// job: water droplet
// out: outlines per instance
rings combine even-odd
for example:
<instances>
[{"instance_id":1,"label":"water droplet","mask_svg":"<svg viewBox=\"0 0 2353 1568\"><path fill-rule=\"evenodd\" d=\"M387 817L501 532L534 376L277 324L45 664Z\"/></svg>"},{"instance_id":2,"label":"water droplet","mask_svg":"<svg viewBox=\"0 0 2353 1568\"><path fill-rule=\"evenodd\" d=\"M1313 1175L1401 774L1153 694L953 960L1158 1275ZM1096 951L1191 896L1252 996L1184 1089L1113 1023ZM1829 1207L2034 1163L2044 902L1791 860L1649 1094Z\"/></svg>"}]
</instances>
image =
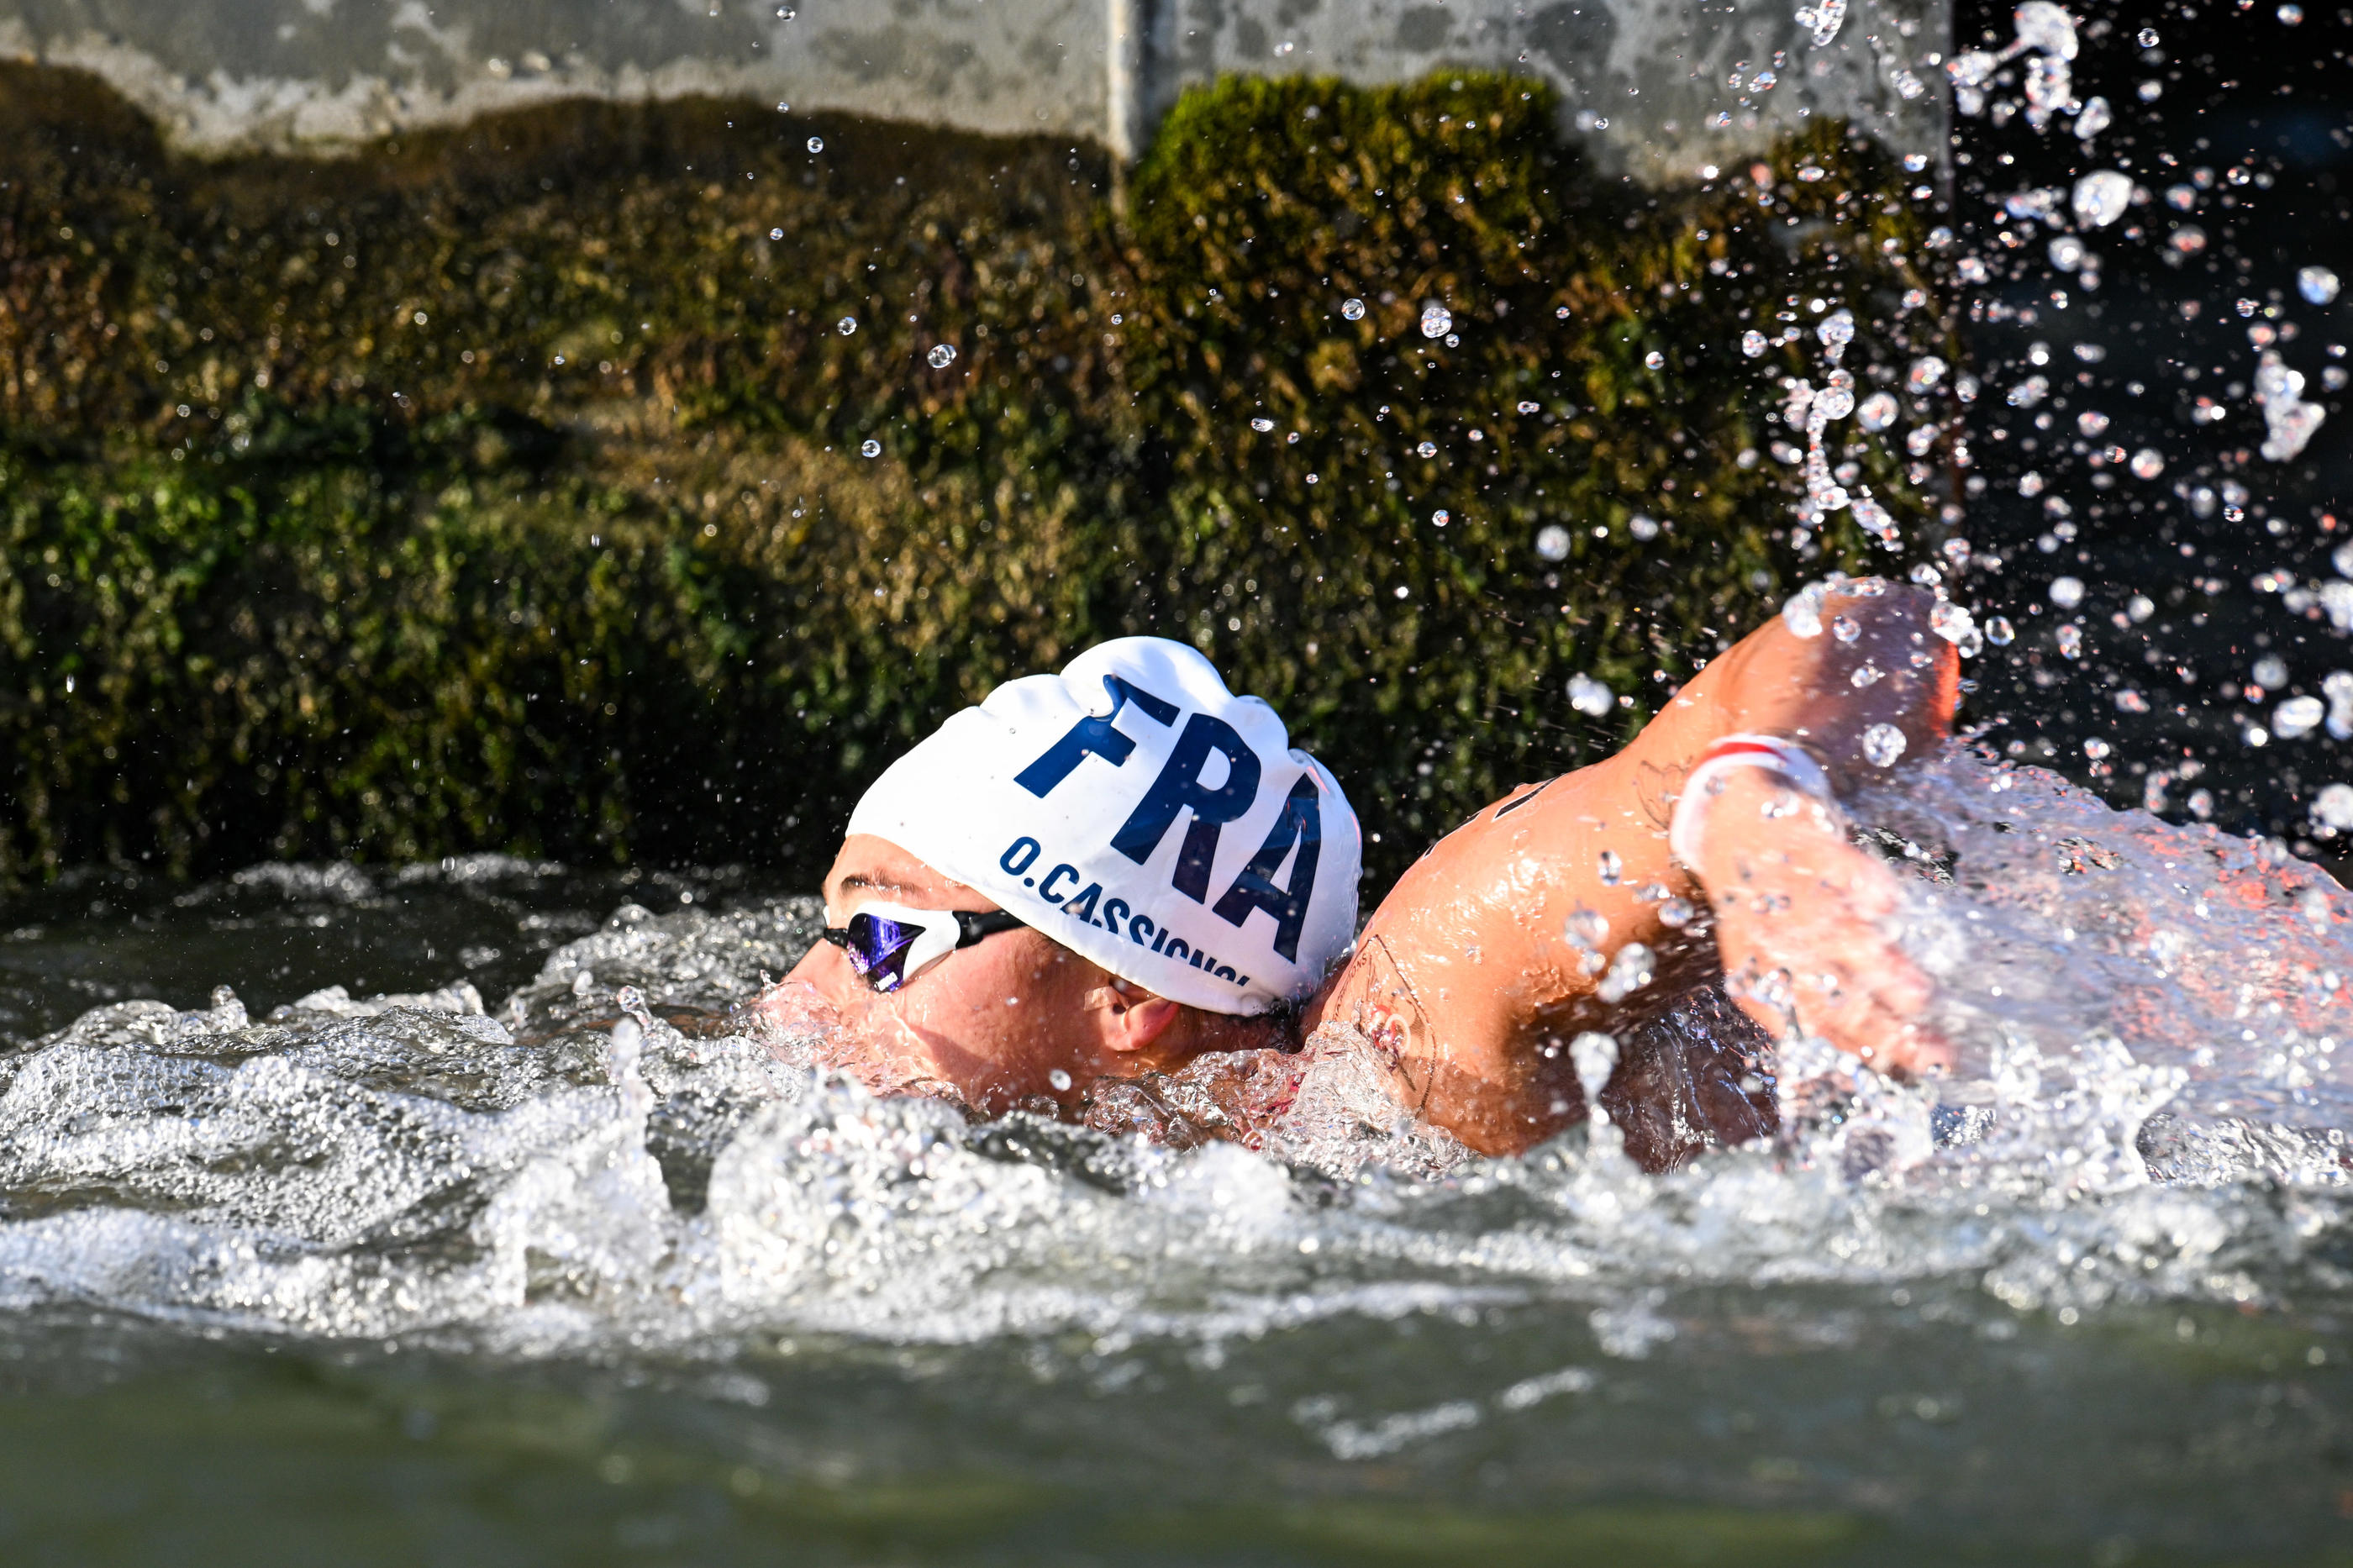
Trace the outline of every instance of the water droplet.
<instances>
[{"instance_id":1,"label":"water droplet","mask_svg":"<svg viewBox=\"0 0 2353 1568\"><path fill-rule=\"evenodd\" d=\"M784 230L780 227L772 227L767 237L773 241L781 241L784 237Z\"/></svg>"},{"instance_id":2,"label":"water droplet","mask_svg":"<svg viewBox=\"0 0 2353 1568\"><path fill-rule=\"evenodd\" d=\"M954 363L958 352L951 345L942 343L933 347L926 355L926 361L933 369L944 369Z\"/></svg>"},{"instance_id":3,"label":"water droplet","mask_svg":"<svg viewBox=\"0 0 2353 1568\"><path fill-rule=\"evenodd\" d=\"M1613 1072L1620 1057L1619 1044L1613 1037L1599 1031L1580 1032L1569 1044L1570 1061L1584 1090L1586 1102L1593 1118L1598 1121L1607 1114L1599 1109L1599 1099Z\"/></svg>"},{"instance_id":4,"label":"water droplet","mask_svg":"<svg viewBox=\"0 0 2353 1568\"><path fill-rule=\"evenodd\" d=\"M1654 954L1645 944L1629 942L1617 954L1595 994L1600 1000L1612 1005L1649 984L1654 975Z\"/></svg>"},{"instance_id":5,"label":"water droplet","mask_svg":"<svg viewBox=\"0 0 2353 1568\"><path fill-rule=\"evenodd\" d=\"M1436 457L1438 449L1434 442L1425 439L1415 447L1416 455L1426 459Z\"/></svg>"},{"instance_id":6,"label":"water droplet","mask_svg":"<svg viewBox=\"0 0 2353 1568\"><path fill-rule=\"evenodd\" d=\"M1932 610L1930 617L1931 628L1936 635L1950 642L1960 644L1976 630L1973 616L1965 607L1947 600L1938 602Z\"/></svg>"},{"instance_id":7,"label":"water droplet","mask_svg":"<svg viewBox=\"0 0 2353 1568\"><path fill-rule=\"evenodd\" d=\"M2014 10L2013 18L2019 45L2071 60L2077 57L2078 46L2075 26L2066 8L2050 0L2028 0Z\"/></svg>"},{"instance_id":8,"label":"water droplet","mask_svg":"<svg viewBox=\"0 0 2353 1568\"><path fill-rule=\"evenodd\" d=\"M1881 391L1873 394L1861 403L1857 410L1858 422L1865 431L1877 432L1885 429L1898 417L1900 406L1896 399L1888 392Z\"/></svg>"},{"instance_id":9,"label":"water droplet","mask_svg":"<svg viewBox=\"0 0 2353 1568\"><path fill-rule=\"evenodd\" d=\"M1879 723L1869 727L1862 739L1865 757L1876 767L1891 766L1905 751L1907 742L1903 731L1892 724Z\"/></svg>"},{"instance_id":10,"label":"water droplet","mask_svg":"<svg viewBox=\"0 0 2353 1568\"><path fill-rule=\"evenodd\" d=\"M1440 529L1447 527L1451 521L1450 512L1444 509L1438 509L1431 515L1431 523Z\"/></svg>"},{"instance_id":11,"label":"water droplet","mask_svg":"<svg viewBox=\"0 0 2353 1568\"><path fill-rule=\"evenodd\" d=\"M1841 644L1852 644L1859 638L1861 632L1859 624L1848 616L1842 615L1835 617L1831 624L1833 637Z\"/></svg>"},{"instance_id":12,"label":"water droplet","mask_svg":"<svg viewBox=\"0 0 2353 1568\"><path fill-rule=\"evenodd\" d=\"M1450 310L1441 304L1432 302L1426 305L1420 317L1420 331L1426 339L1438 339L1445 336L1452 330L1453 319Z\"/></svg>"},{"instance_id":13,"label":"water droplet","mask_svg":"<svg viewBox=\"0 0 2353 1568\"><path fill-rule=\"evenodd\" d=\"M2063 575L2053 580L2049 590L2051 601L2055 607L2064 610L2072 610L2082 602L2085 590L2085 584L2078 578Z\"/></svg>"},{"instance_id":14,"label":"water droplet","mask_svg":"<svg viewBox=\"0 0 2353 1568\"><path fill-rule=\"evenodd\" d=\"M1653 370L1662 369L1665 362L1663 354L1656 350L1646 353L1643 362L1646 367Z\"/></svg>"},{"instance_id":15,"label":"water droplet","mask_svg":"<svg viewBox=\"0 0 2353 1568\"><path fill-rule=\"evenodd\" d=\"M1660 531L1660 524L1648 515L1637 513L1628 519L1628 531L1636 541L1647 542L1656 538Z\"/></svg>"},{"instance_id":16,"label":"water droplet","mask_svg":"<svg viewBox=\"0 0 2353 1568\"><path fill-rule=\"evenodd\" d=\"M860 449L862 456L871 458L879 457L882 449L881 442L877 439L870 437L862 442Z\"/></svg>"},{"instance_id":17,"label":"water droplet","mask_svg":"<svg viewBox=\"0 0 2353 1568\"><path fill-rule=\"evenodd\" d=\"M1577 711L1596 718L1607 716L1614 706L1614 696L1607 685L1581 672L1571 678L1567 689L1571 706Z\"/></svg>"},{"instance_id":18,"label":"water droplet","mask_svg":"<svg viewBox=\"0 0 2353 1568\"><path fill-rule=\"evenodd\" d=\"M807 139L807 150L813 154L821 153L824 148L824 142L821 137L812 136Z\"/></svg>"},{"instance_id":19,"label":"water droplet","mask_svg":"<svg viewBox=\"0 0 2353 1568\"><path fill-rule=\"evenodd\" d=\"M1048 1082L1056 1091L1067 1091L1072 1087L1073 1079L1069 1072L1060 1068L1050 1069L1048 1075Z\"/></svg>"},{"instance_id":20,"label":"water droplet","mask_svg":"<svg viewBox=\"0 0 2353 1568\"><path fill-rule=\"evenodd\" d=\"M2302 373L2288 368L2276 350L2265 350L2261 356L2254 379L2254 395L2265 419L2268 434L2259 449L2263 457L2274 462L2288 462L2299 456L2327 416L2322 406L2301 400L2306 380Z\"/></svg>"},{"instance_id":21,"label":"water droplet","mask_svg":"<svg viewBox=\"0 0 2353 1568\"><path fill-rule=\"evenodd\" d=\"M1823 628L1820 610L1824 590L1818 584L1810 584L1784 603L1780 614L1787 629L1794 636L1808 639L1820 636Z\"/></svg>"},{"instance_id":22,"label":"water droplet","mask_svg":"<svg viewBox=\"0 0 2353 1568\"><path fill-rule=\"evenodd\" d=\"M2304 18L2304 10L2300 5L2291 3L2279 5L2276 12L2277 18L2284 25L2291 26L2298 26Z\"/></svg>"},{"instance_id":23,"label":"water droplet","mask_svg":"<svg viewBox=\"0 0 2353 1568\"><path fill-rule=\"evenodd\" d=\"M1752 329L1745 332L1741 341L1742 351L1746 356L1753 359L1763 355L1769 345L1763 332Z\"/></svg>"},{"instance_id":24,"label":"water droplet","mask_svg":"<svg viewBox=\"0 0 2353 1568\"><path fill-rule=\"evenodd\" d=\"M2075 134L2081 139L2088 141L2108 128L2113 121L2113 112L2108 100L2103 96L2094 96L2085 100L2075 122Z\"/></svg>"},{"instance_id":25,"label":"water droplet","mask_svg":"<svg viewBox=\"0 0 2353 1568\"><path fill-rule=\"evenodd\" d=\"M1532 415L1540 411L1540 405L1535 401L1522 400L1516 405L1517 412L1522 415Z\"/></svg>"},{"instance_id":26,"label":"water droplet","mask_svg":"<svg viewBox=\"0 0 2353 1568\"><path fill-rule=\"evenodd\" d=\"M1566 559L1570 548L1570 536L1567 529L1557 524L1548 524L1538 531L1534 545L1539 557L1546 562L1556 563Z\"/></svg>"},{"instance_id":27,"label":"water droplet","mask_svg":"<svg viewBox=\"0 0 2353 1568\"><path fill-rule=\"evenodd\" d=\"M1342 304L1341 312L1345 320L1355 321L1362 319L1366 312L1365 301L1357 298L1350 298Z\"/></svg>"},{"instance_id":28,"label":"water droplet","mask_svg":"<svg viewBox=\"0 0 2353 1568\"><path fill-rule=\"evenodd\" d=\"M1935 355L1927 355L1915 360L1909 368L1906 378L1907 389L1915 394L1923 393L1934 387L1945 374L1948 367L1946 362Z\"/></svg>"},{"instance_id":29,"label":"water droplet","mask_svg":"<svg viewBox=\"0 0 2353 1568\"><path fill-rule=\"evenodd\" d=\"M2111 424L2110 417L2102 412L2088 410L2078 415L2076 423L2080 434L2087 437L2096 437L2104 434Z\"/></svg>"},{"instance_id":30,"label":"water droplet","mask_svg":"<svg viewBox=\"0 0 2353 1568\"><path fill-rule=\"evenodd\" d=\"M2299 291L2307 301L2317 306L2325 306L2332 302L2339 290L2339 278L2332 269L2325 266L2315 265L2300 268L2297 277Z\"/></svg>"},{"instance_id":31,"label":"water droplet","mask_svg":"<svg viewBox=\"0 0 2353 1568\"><path fill-rule=\"evenodd\" d=\"M2353 786L2343 783L2334 783L2324 787L2315 799L2312 809L2313 815L2322 824L2339 832L2353 831Z\"/></svg>"},{"instance_id":32,"label":"water droplet","mask_svg":"<svg viewBox=\"0 0 2353 1568\"><path fill-rule=\"evenodd\" d=\"M2093 227L2104 227L2118 220L2128 207L2133 195L2133 183L2128 175L2107 169L2086 174L2074 183L2071 201L2078 220Z\"/></svg>"},{"instance_id":33,"label":"water droplet","mask_svg":"<svg viewBox=\"0 0 2353 1568\"><path fill-rule=\"evenodd\" d=\"M1853 340L1855 330L1855 321L1851 311L1841 308L1820 322L1815 330L1818 340L1828 349L1841 350Z\"/></svg>"},{"instance_id":34,"label":"water droplet","mask_svg":"<svg viewBox=\"0 0 2353 1568\"><path fill-rule=\"evenodd\" d=\"M2056 629L2055 639L2059 652L2065 658L2073 660L2080 658L2082 650L2082 628L2071 623L2062 625Z\"/></svg>"},{"instance_id":35,"label":"water droplet","mask_svg":"<svg viewBox=\"0 0 2353 1568\"><path fill-rule=\"evenodd\" d=\"M1867 488L1849 498L1841 487L1831 486L1820 496L1825 510L1833 510L1843 501L1851 500L1856 523L1888 548L1894 549L1900 541L1900 531L1894 518L1871 494Z\"/></svg>"},{"instance_id":36,"label":"water droplet","mask_svg":"<svg viewBox=\"0 0 2353 1568\"><path fill-rule=\"evenodd\" d=\"M1271 432L1274 427L1274 423L1271 418L1261 416L1250 417L1250 426L1252 430L1261 433Z\"/></svg>"},{"instance_id":37,"label":"water droplet","mask_svg":"<svg viewBox=\"0 0 2353 1568\"><path fill-rule=\"evenodd\" d=\"M843 316L837 323L837 330L840 335L847 336L854 334L858 329L858 323L855 318L850 316Z\"/></svg>"},{"instance_id":38,"label":"water droplet","mask_svg":"<svg viewBox=\"0 0 2353 1568\"><path fill-rule=\"evenodd\" d=\"M2272 727L2274 734L2282 740L2297 739L2317 728L2325 718L2325 706L2319 698L2308 695L2288 698L2274 710Z\"/></svg>"},{"instance_id":39,"label":"water droplet","mask_svg":"<svg viewBox=\"0 0 2353 1568\"><path fill-rule=\"evenodd\" d=\"M1598 868L1600 879L1605 885L1615 886L1620 883L1622 874L1622 860L1615 851L1606 849L1599 852L1598 858Z\"/></svg>"},{"instance_id":40,"label":"water droplet","mask_svg":"<svg viewBox=\"0 0 2353 1568\"><path fill-rule=\"evenodd\" d=\"M1594 955L1609 933L1609 923L1607 917L1580 904L1565 919L1563 933L1564 941L1582 952Z\"/></svg>"},{"instance_id":41,"label":"water droplet","mask_svg":"<svg viewBox=\"0 0 2353 1568\"><path fill-rule=\"evenodd\" d=\"M2050 242L2047 252L2052 266L2063 271L2073 271L2082 266L2087 254L2086 249L2080 240L2072 236L2062 236Z\"/></svg>"},{"instance_id":42,"label":"water droplet","mask_svg":"<svg viewBox=\"0 0 2353 1568\"><path fill-rule=\"evenodd\" d=\"M1984 628L1987 641L1997 647L2008 646L2014 640L2015 633L2012 625L2006 617L1998 615L1989 618Z\"/></svg>"}]
</instances>

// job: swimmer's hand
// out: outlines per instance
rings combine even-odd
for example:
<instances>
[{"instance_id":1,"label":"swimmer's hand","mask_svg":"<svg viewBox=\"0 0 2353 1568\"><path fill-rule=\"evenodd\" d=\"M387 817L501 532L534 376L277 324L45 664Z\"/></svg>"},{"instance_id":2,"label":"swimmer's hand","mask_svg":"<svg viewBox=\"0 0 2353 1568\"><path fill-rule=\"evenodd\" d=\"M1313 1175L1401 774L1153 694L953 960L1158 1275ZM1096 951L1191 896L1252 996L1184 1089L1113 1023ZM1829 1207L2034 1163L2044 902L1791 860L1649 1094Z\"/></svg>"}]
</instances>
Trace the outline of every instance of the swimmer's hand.
<instances>
[{"instance_id":1,"label":"swimmer's hand","mask_svg":"<svg viewBox=\"0 0 2353 1568\"><path fill-rule=\"evenodd\" d=\"M1891 1075L1914 1078L1953 1070L1954 1048L1925 1022L1936 988L1885 929L1902 898L1895 872L1851 843L1834 820L1761 770L1731 773L1711 808L1700 850L1699 879L1715 910L1715 932L1730 995L1759 1025L1781 1036L1798 1026Z\"/></svg>"}]
</instances>

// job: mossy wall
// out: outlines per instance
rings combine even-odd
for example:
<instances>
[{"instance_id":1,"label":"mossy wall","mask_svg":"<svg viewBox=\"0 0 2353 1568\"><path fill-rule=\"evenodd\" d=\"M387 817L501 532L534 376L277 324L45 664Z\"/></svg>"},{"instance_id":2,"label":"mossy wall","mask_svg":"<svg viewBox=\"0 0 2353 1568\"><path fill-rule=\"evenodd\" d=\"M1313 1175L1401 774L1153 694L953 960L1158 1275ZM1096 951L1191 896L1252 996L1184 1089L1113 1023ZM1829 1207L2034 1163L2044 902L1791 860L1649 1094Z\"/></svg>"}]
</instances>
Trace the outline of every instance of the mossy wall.
<instances>
[{"instance_id":1,"label":"mossy wall","mask_svg":"<svg viewBox=\"0 0 2353 1568\"><path fill-rule=\"evenodd\" d=\"M0 880L105 858L195 871L270 857L411 858L488 846L571 858L822 864L856 792L901 746L996 683L1132 630L1194 640L1334 766L1366 819L1377 877L1509 784L1590 761L1802 578L1862 555L1847 524L1798 554L1786 533L1796 471L1771 458L1777 368L1818 376L1810 338L1753 363L1736 345L1795 294L1849 302L1865 331L1849 363L1894 364L1944 345L1937 311L1898 305L1930 280L1901 171L1832 124L1713 186L1655 194L1592 180L1552 134L1553 104L1525 82L1474 75L1390 89L1239 79L1187 98L1115 206L1092 152L714 104L552 106L336 161L183 162L88 78L8 67L0 84ZM1851 455L1915 540L1942 472L1872 446ZM1571 710L1563 686L1586 671L1634 700L1598 719ZM1552 522L1571 534L1566 561L1540 560L1534 541ZM1429 300L1452 310L1452 339L1422 336Z\"/></svg>"}]
</instances>

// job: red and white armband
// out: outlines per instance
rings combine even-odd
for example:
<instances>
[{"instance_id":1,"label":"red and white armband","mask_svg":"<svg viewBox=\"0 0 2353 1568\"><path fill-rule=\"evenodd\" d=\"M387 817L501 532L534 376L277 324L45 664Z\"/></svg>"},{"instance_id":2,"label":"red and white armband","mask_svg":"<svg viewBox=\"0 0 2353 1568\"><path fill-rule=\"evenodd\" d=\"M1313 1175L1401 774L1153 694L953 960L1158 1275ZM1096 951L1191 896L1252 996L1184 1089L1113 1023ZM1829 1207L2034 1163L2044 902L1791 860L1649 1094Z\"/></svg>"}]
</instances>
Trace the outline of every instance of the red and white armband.
<instances>
[{"instance_id":1,"label":"red and white armband","mask_svg":"<svg viewBox=\"0 0 2353 1568\"><path fill-rule=\"evenodd\" d=\"M1830 781L1818 763L1803 750L1785 739L1763 734L1734 734L1722 737L1710 745L1685 777L1671 819L1668 840L1672 857L1686 868L1696 868L1699 842L1707 809L1721 776L1736 769L1753 766L1776 774L1793 788L1829 808L1835 804Z\"/></svg>"}]
</instances>

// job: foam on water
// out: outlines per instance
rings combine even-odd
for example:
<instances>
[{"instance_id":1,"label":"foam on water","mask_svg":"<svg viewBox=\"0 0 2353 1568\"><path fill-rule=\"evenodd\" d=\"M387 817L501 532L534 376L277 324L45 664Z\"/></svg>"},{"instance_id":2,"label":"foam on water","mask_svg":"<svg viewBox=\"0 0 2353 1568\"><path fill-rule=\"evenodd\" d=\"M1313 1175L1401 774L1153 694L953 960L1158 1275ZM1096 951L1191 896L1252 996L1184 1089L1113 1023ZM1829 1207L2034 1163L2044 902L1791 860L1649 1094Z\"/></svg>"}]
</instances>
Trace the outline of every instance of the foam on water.
<instances>
[{"instance_id":1,"label":"foam on water","mask_svg":"<svg viewBox=\"0 0 2353 1568\"><path fill-rule=\"evenodd\" d=\"M754 1039L725 1012L793 962L818 923L806 899L654 916L631 905L553 958L492 1016L470 986L362 1002L322 992L255 1021L225 990L203 1011L123 1002L0 1059L0 1306L71 1303L290 1334L447 1342L515 1354L644 1350L723 1354L751 1338L809 1331L935 1342L1060 1330L1213 1341L1321 1317L1542 1298L1585 1311L1611 1352L1634 1356L1675 1331L1654 1309L1665 1291L1701 1284L1960 1280L2021 1310L2343 1289L2350 929L2344 892L2265 845L2110 810L2049 775L1948 754L1861 807L1890 853L1921 872L1906 919L1911 948L1947 987L1943 1023L1965 1048L1960 1079L1905 1089L1805 1040L1779 1050L1780 1133L1659 1177L1637 1170L1612 1127L1583 1128L1522 1159L1486 1162L1398 1119L1356 1057L1322 1040L1242 1144L1103 1131L1176 1123L1143 1116L1080 1128L1020 1115L980 1125L940 1100L880 1097L821 1071L822 1039Z\"/></svg>"}]
</instances>

